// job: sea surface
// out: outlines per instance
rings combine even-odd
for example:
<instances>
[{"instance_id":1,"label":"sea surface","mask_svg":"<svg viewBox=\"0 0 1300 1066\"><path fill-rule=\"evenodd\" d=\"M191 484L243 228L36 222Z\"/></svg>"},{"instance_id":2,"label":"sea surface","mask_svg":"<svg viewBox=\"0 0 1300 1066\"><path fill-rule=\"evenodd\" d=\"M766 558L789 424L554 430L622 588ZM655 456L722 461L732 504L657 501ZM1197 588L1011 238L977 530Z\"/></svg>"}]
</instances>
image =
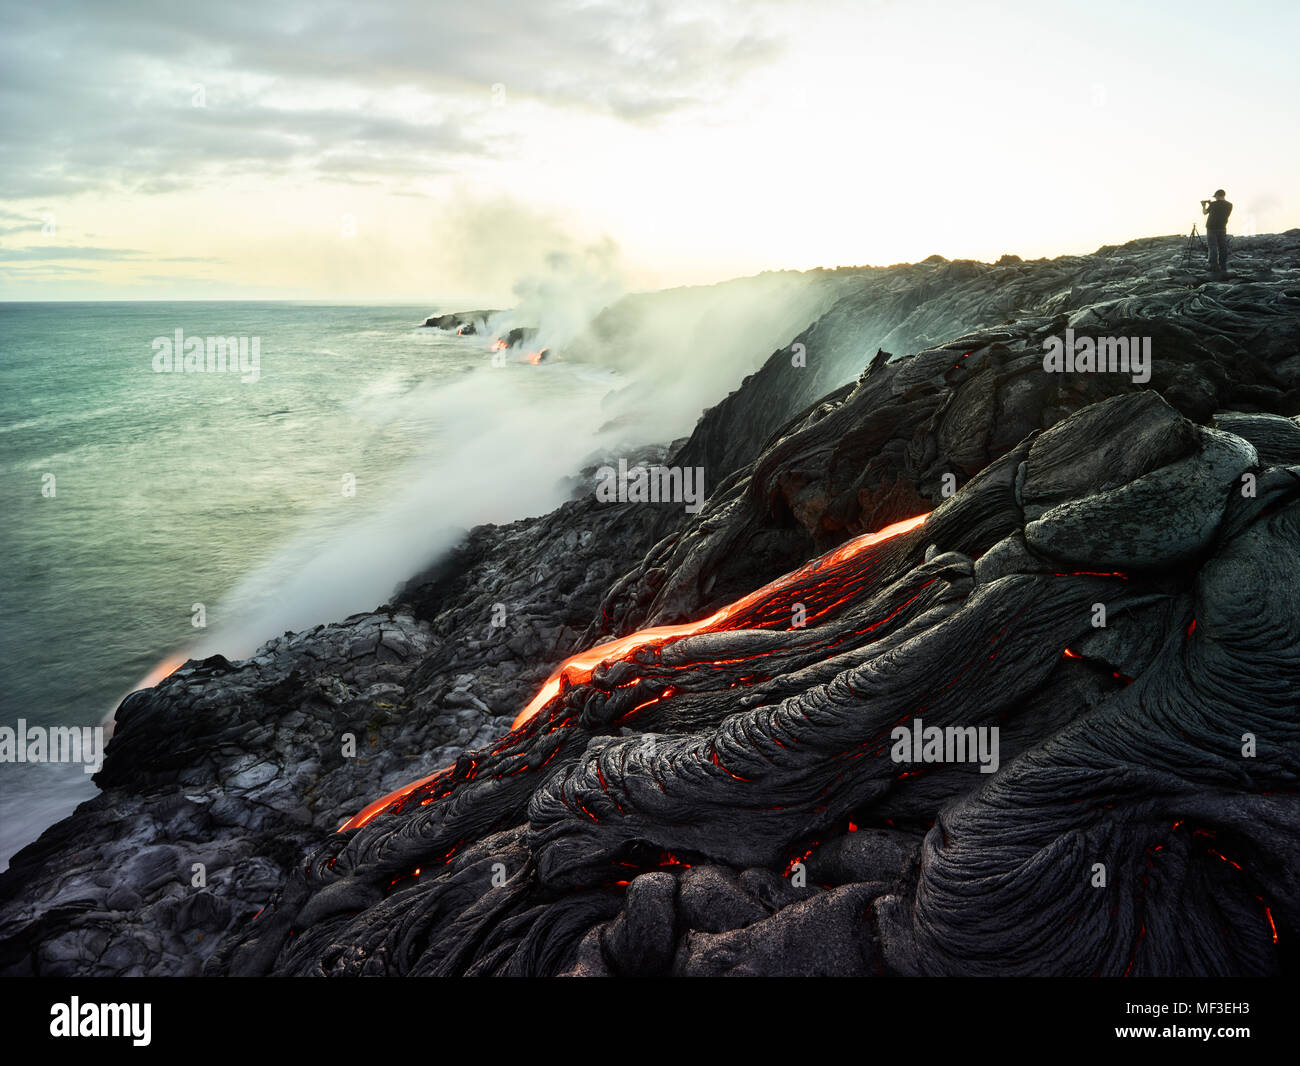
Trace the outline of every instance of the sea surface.
<instances>
[{"instance_id":1,"label":"sea surface","mask_svg":"<svg viewBox=\"0 0 1300 1066\"><path fill-rule=\"evenodd\" d=\"M164 664L216 651L243 658L271 636L374 607L473 524L545 512L565 497L563 481L592 447L590 435L555 427L594 425L602 397L618 383L615 373L561 363L533 366L519 356L494 366L487 337L461 337L418 326L437 307L337 306L258 302L0 303L0 727L100 726L124 696ZM0 762L0 863L96 791L80 764ZM259 372L158 372L154 355L180 329L185 337L248 337L258 339Z\"/></svg>"}]
</instances>

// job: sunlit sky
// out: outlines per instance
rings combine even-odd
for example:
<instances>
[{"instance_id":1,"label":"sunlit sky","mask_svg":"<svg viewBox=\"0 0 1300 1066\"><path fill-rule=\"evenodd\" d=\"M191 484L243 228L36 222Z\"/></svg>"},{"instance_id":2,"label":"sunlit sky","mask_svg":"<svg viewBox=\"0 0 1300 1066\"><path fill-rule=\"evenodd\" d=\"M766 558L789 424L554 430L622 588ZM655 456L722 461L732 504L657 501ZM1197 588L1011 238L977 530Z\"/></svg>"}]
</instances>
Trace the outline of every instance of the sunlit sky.
<instances>
[{"instance_id":1,"label":"sunlit sky","mask_svg":"<svg viewBox=\"0 0 1300 1066\"><path fill-rule=\"evenodd\" d=\"M517 279L553 269L614 275L628 289L706 282L772 269L915 261L932 254L979 259L1085 252L1141 236L1187 232L1199 216L1198 201L1223 186L1236 206L1229 232L1273 232L1299 226L1300 4L1009 0L1000 4L946 0L599 2L595 0L358 0L354 2L3 1L0 35L0 299L301 299L416 302L507 301Z\"/></svg>"}]
</instances>

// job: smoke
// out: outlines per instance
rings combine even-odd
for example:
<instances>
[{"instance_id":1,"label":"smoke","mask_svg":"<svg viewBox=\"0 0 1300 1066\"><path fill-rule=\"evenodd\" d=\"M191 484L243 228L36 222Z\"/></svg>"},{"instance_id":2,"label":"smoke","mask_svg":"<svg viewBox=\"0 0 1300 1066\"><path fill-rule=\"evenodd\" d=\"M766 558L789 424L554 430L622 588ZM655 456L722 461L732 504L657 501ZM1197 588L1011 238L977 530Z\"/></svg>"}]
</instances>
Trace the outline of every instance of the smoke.
<instances>
[{"instance_id":1,"label":"smoke","mask_svg":"<svg viewBox=\"0 0 1300 1066\"><path fill-rule=\"evenodd\" d=\"M189 654L201 656L219 652L230 657L247 655L266 640L287 630L299 630L371 609L388 598L397 587L456 543L468 527L487 522L505 522L550 511L567 497L564 482L594 445L594 435L570 430L596 424L607 381L589 374L564 373L563 388L537 389L524 375L550 372L553 367L479 370L422 392L421 398L442 430L440 451L406 467L387 498L354 523L305 531L246 577L225 600L218 615L232 620L216 626Z\"/></svg>"},{"instance_id":2,"label":"smoke","mask_svg":"<svg viewBox=\"0 0 1300 1066\"><path fill-rule=\"evenodd\" d=\"M826 308L834 295L833 287L815 275L778 271L716 284L628 295L632 274L615 242L607 236L585 240L572 233L561 220L506 199L474 200L461 196L440 224L437 239L441 254L463 286L482 294L489 307L509 292L509 308L486 321L489 337L502 336L517 326L537 330L526 348L618 370L628 378L606 406L606 418L625 427L628 447L669 440L689 432L704 409L719 401Z\"/></svg>"},{"instance_id":3,"label":"smoke","mask_svg":"<svg viewBox=\"0 0 1300 1066\"><path fill-rule=\"evenodd\" d=\"M603 309L615 302L625 289L617 246L606 236L601 241L578 249L556 248L546 254L543 271L524 277L514 284L515 308L489 321L489 329L500 335L515 326L535 327L538 331L533 347L563 350L582 332Z\"/></svg>"},{"instance_id":4,"label":"smoke","mask_svg":"<svg viewBox=\"0 0 1300 1066\"><path fill-rule=\"evenodd\" d=\"M454 290L485 302L481 305L549 313L552 309L546 298L572 299L574 288L605 290L607 303L621 292L623 271L617 246L608 236L583 238L559 217L505 198L474 199L462 193L450 199L432 232L432 245L437 251L431 274L454 281Z\"/></svg>"},{"instance_id":5,"label":"smoke","mask_svg":"<svg viewBox=\"0 0 1300 1066\"><path fill-rule=\"evenodd\" d=\"M627 274L617 244L607 235L585 240L571 232L559 218L506 199L472 200L462 196L456 199L436 228L434 239L439 252L439 274L455 278L459 290L474 292L485 307L507 308L487 319L487 330L496 337L518 326L538 330L532 350L545 347L555 350L566 347L596 316L628 290Z\"/></svg>"},{"instance_id":6,"label":"smoke","mask_svg":"<svg viewBox=\"0 0 1300 1066\"><path fill-rule=\"evenodd\" d=\"M1239 233L1262 233L1273 232L1281 226L1285 205L1282 199L1272 191L1264 189L1242 198L1244 202L1237 205L1234 212L1235 216L1232 220L1233 228Z\"/></svg>"},{"instance_id":7,"label":"smoke","mask_svg":"<svg viewBox=\"0 0 1300 1066\"><path fill-rule=\"evenodd\" d=\"M627 383L606 404L607 417L624 425L638 442L667 441L690 432L704 410L740 386L743 377L758 369L775 350L785 347L832 302L837 290L833 283L818 275L782 271L707 286L681 288L627 297L597 317L577 339L565 357L596 362L621 372Z\"/></svg>"},{"instance_id":8,"label":"smoke","mask_svg":"<svg viewBox=\"0 0 1300 1066\"><path fill-rule=\"evenodd\" d=\"M627 457L643 445L667 442L688 432L705 408L719 400L805 326L828 300L832 288L813 275L767 274L717 285L626 296L617 246L607 238L583 244L546 217L502 203L468 210L446 225L446 254L475 286L485 288L503 279L505 262L517 267L509 286L516 305L491 319L486 335L447 340L460 358L482 359L469 373L439 381L397 402L425 404L429 422L439 427L437 447L397 478L398 488L349 525L309 529L248 576L223 603L213 630L190 654L246 655L270 637L375 608L405 581L453 546L469 527L486 522L500 523L545 513L569 498L573 475L595 461ZM518 324L539 330L529 349L549 347L562 361L533 365L493 366L490 346L495 336Z\"/></svg>"}]
</instances>

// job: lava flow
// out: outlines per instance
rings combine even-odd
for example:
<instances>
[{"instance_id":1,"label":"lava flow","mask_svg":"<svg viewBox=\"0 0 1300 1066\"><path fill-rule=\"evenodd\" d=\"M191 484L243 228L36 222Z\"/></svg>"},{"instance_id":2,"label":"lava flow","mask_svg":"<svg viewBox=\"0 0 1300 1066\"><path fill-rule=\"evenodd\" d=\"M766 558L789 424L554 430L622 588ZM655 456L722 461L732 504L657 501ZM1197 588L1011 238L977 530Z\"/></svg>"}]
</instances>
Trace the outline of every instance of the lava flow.
<instances>
[{"instance_id":1,"label":"lava flow","mask_svg":"<svg viewBox=\"0 0 1300 1066\"><path fill-rule=\"evenodd\" d=\"M163 661L146 675L135 687L136 690L154 687L181 667L187 659L182 656Z\"/></svg>"},{"instance_id":2,"label":"lava flow","mask_svg":"<svg viewBox=\"0 0 1300 1066\"><path fill-rule=\"evenodd\" d=\"M560 665L529 704L524 708L512 723L512 729L517 729L534 716L559 692L565 680L571 685L588 681L598 665L613 660L628 660L643 647L659 647L684 637L710 631L740 628L726 623L744 615L748 608L767 601L776 593L855 556L867 548L917 527L925 521L925 514L893 524L878 532L861 536L747 595L700 621L645 629L574 655Z\"/></svg>"},{"instance_id":3,"label":"lava flow","mask_svg":"<svg viewBox=\"0 0 1300 1066\"><path fill-rule=\"evenodd\" d=\"M789 605L782 604L779 613L764 611L781 592L809 584L809 580L841 566L871 547L920 527L929 515L922 514L895 523L873 533L861 535L748 594L699 621L647 628L570 656L556 670L512 723L511 732L522 728L567 687L589 681L597 667L615 661L630 661L641 649L657 649L680 639L706 632L751 628L769 628L777 618L788 625ZM416 790L433 782L452 768L447 766L372 802L340 827L340 832L366 825L369 821ZM850 580L848 590L835 580L829 590L822 587L824 579L799 593L809 599L808 593L829 593L833 597L808 614L809 622L853 597L857 582Z\"/></svg>"}]
</instances>

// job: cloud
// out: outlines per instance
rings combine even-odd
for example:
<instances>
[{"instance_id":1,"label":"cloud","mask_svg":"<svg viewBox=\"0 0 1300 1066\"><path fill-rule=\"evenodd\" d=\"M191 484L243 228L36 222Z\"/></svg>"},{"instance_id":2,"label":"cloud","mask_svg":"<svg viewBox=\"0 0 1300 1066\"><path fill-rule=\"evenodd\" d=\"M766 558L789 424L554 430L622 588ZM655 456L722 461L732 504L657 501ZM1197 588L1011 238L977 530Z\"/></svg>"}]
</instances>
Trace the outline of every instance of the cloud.
<instances>
[{"instance_id":1,"label":"cloud","mask_svg":"<svg viewBox=\"0 0 1300 1066\"><path fill-rule=\"evenodd\" d=\"M14 212L0 208L0 237L21 233L34 232L41 232L44 228L44 219L24 213Z\"/></svg>"},{"instance_id":2,"label":"cloud","mask_svg":"<svg viewBox=\"0 0 1300 1066\"><path fill-rule=\"evenodd\" d=\"M68 245L70 246L31 247L14 249L0 248L0 261L42 261L66 259L79 260L99 260L118 261L138 257L146 254L135 250Z\"/></svg>"},{"instance_id":3,"label":"cloud","mask_svg":"<svg viewBox=\"0 0 1300 1066\"><path fill-rule=\"evenodd\" d=\"M144 274L137 277L136 282L173 286L211 286L223 284L217 280L210 277L175 275Z\"/></svg>"},{"instance_id":4,"label":"cloud","mask_svg":"<svg viewBox=\"0 0 1300 1066\"><path fill-rule=\"evenodd\" d=\"M20 264L22 265L0 267L0 276L13 280L19 280L84 275L94 275L98 273L94 268L75 267L63 264Z\"/></svg>"},{"instance_id":5,"label":"cloud","mask_svg":"<svg viewBox=\"0 0 1300 1066\"><path fill-rule=\"evenodd\" d=\"M709 101L775 54L780 45L740 0L703 0L688 6L645 0L477 0L472 4L418 0L370 0L366 3L242 0L218 4L179 5L169 0L54 0L11 10L0 46L0 123L6 130L7 150L0 164L0 197L48 197L111 188L154 194L244 173L288 173L344 182L412 178L454 170L467 156L490 156L509 147L491 127L493 86L504 86L504 99L608 115L639 124Z\"/></svg>"},{"instance_id":6,"label":"cloud","mask_svg":"<svg viewBox=\"0 0 1300 1066\"><path fill-rule=\"evenodd\" d=\"M215 263L221 260L204 257L181 256L175 257L159 257L139 250L76 245L55 245L18 248L0 248L0 261L50 261L57 260L108 261L112 262L133 261L203 263Z\"/></svg>"}]
</instances>

